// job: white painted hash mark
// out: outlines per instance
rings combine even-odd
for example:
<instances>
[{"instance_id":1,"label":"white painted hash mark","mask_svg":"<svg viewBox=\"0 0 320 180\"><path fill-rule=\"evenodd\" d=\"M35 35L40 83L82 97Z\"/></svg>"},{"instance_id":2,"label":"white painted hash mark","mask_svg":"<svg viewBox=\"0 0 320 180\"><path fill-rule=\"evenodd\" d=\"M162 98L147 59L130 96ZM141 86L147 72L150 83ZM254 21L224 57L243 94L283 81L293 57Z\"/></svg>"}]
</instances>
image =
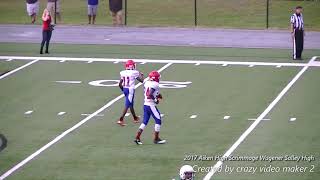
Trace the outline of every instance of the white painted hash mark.
<instances>
[{"instance_id":1,"label":"white painted hash mark","mask_svg":"<svg viewBox=\"0 0 320 180\"><path fill-rule=\"evenodd\" d=\"M161 117L164 117L164 114L160 114Z\"/></svg>"},{"instance_id":2,"label":"white painted hash mark","mask_svg":"<svg viewBox=\"0 0 320 180\"><path fill-rule=\"evenodd\" d=\"M9 62L13 60L14 59L8 59L5 61Z\"/></svg>"},{"instance_id":3,"label":"white painted hash mark","mask_svg":"<svg viewBox=\"0 0 320 180\"><path fill-rule=\"evenodd\" d=\"M195 66L199 66L200 64L201 63L196 63Z\"/></svg>"},{"instance_id":4,"label":"white painted hash mark","mask_svg":"<svg viewBox=\"0 0 320 180\"><path fill-rule=\"evenodd\" d=\"M130 113L126 113L125 115L126 117L130 116Z\"/></svg>"},{"instance_id":5,"label":"white painted hash mark","mask_svg":"<svg viewBox=\"0 0 320 180\"><path fill-rule=\"evenodd\" d=\"M256 66L252 64L247 67L252 67Z\"/></svg>"},{"instance_id":6,"label":"white painted hash mark","mask_svg":"<svg viewBox=\"0 0 320 180\"><path fill-rule=\"evenodd\" d=\"M228 64L226 63L221 65L224 67L228 66Z\"/></svg>"},{"instance_id":7,"label":"white painted hash mark","mask_svg":"<svg viewBox=\"0 0 320 180\"><path fill-rule=\"evenodd\" d=\"M64 115L66 112L60 112L56 115L60 116Z\"/></svg>"},{"instance_id":8,"label":"white painted hash mark","mask_svg":"<svg viewBox=\"0 0 320 180\"><path fill-rule=\"evenodd\" d=\"M193 119L197 118L197 115L191 115L190 118Z\"/></svg>"},{"instance_id":9,"label":"white painted hash mark","mask_svg":"<svg viewBox=\"0 0 320 180\"><path fill-rule=\"evenodd\" d=\"M229 116L223 116L225 117L222 119L227 120L231 117Z\"/></svg>"},{"instance_id":10,"label":"white painted hash mark","mask_svg":"<svg viewBox=\"0 0 320 180\"><path fill-rule=\"evenodd\" d=\"M81 81L54 81L58 83L72 84L79 84L83 82Z\"/></svg>"},{"instance_id":11,"label":"white painted hash mark","mask_svg":"<svg viewBox=\"0 0 320 180\"><path fill-rule=\"evenodd\" d=\"M93 63L93 61L89 61L87 62L88 64Z\"/></svg>"},{"instance_id":12,"label":"white painted hash mark","mask_svg":"<svg viewBox=\"0 0 320 180\"><path fill-rule=\"evenodd\" d=\"M60 60L59 62L63 63L64 62L67 60Z\"/></svg>"},{"instance_id":13,"label":"white painted hash mark","mask_svg":"<svg viewBox=\"0 0 320 180\"><path fill-rule=\"evenodd\" d=\"M88 116L70 128L63 132L52 140L33 153L23 160L17 164L15 165L3 174L0 176L0 180L2 180L6 178L19 169L26 164L39 155L44 151L49 148L70 133L74 131L78 128L97 115L115 103L119 100L125 96L122 94L121 94L97 110L93 113ZM158 72L161 72L166 69L174 63L168 63L158 70ZM135 87L135 89L141 86L142 84L143 83L138 83Z\"/></svg>"},{"instance_id":14,"label":"white painted hash mark","mask_svg":"<svg viewBox=\"0 0 320 180\"><path fill-rule=\"evenodd\" d=\"M296 121L296 118L290 118L289 122L290 121L291 122Z\"/></svg>"},{"instance_id":15,"label":"white painted hash mark","mask_svg":"<svg viewBox=\"0 0 320 180\"><path fill-rule=\"evenodd\" d=\"M28 111L27 111L23 114L28 115L29 115L34 112L31 110Z\"/></svg>"},{"instance_id":16,"label":"white painted hash mark","mask_svg":"<svg viewBox=\"0 0 320 180\"><path fill-rule=\"evenodd\" d=\"M268 106L260 115L257 119L257 120L253 122L250 126L238 139L225 153L221 159L223 159L224 160L219 160L210 170L204 178L203 180L210 180L213 175L217 172L222 165L225 159L227 159L234 151L246 138L256 127L262 120L276 105L295 83L304 73L310 66L309 65L318 57L314 56L309 62L308 65L303 67L294 77L284 88Z\"/></svg>"}]
</instances>

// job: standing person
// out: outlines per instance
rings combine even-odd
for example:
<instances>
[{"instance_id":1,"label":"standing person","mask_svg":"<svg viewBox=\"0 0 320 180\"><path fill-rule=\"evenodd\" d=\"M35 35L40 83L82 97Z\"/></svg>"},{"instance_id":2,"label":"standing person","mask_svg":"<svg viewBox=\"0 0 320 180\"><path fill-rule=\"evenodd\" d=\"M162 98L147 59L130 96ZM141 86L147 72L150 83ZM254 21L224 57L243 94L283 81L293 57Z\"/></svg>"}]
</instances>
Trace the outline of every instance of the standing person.
<instances>
[{"instance_id":1,"label":"standing person","mask_svg":"<svg viewBox=\"0 0 320 180\"><path fill-rule=\"evenodd\" d=\"M42 39L40 51L40 54L43 54L43 49L45 42L46 44L46 48L45 53L49 54L48 48L49 50L49 45L52 34L52 27L51 23L52 19L50 13L47 9L44 9L44 11L42 17L43 23L42 30L43 28L42 35Z\"/></svg>"},{"instance_id":2,"label":"standing person","mask_svg":"<svg viewBox=\"0 0 320 180\"><path fill-rule=\"evenodd\" d=\"M48 0L47 5L47 9L50 13L52 16L53 14L57 17L58 21L61 21L60 6L60 0ZM56 6L55 8L55 4L56 2Z\"/></svg>"},{"instance_id":3,"label":"standing person","mask_svg":"<svg viewBox=\"0 0 320 180\"><path fill-rule=\"evenodd\" d=\"M98 6L98 0L88 0L88 20L89 20L88 24L95 24L95 22Z\"/></svg>"},{"instance_id":4,"label":"standing person","mask_svg":"<svg viewBox=\"0 0 320 180\"><path fill-rule=\"evenodd\" d=\"M36 17L39 11L39 1L37 0L26 0L27 12L28 14L31 18L31 23L34 24L36 20Z\"/></svg>"},{"instance_id":5,"label":"standing person","mask_svg":"<svg viewBox=\"0 0 320 180\"><path fill-rule=\"evenodd\" d=\"M126 112L127 114L127 112L129 108L134 119L134 123L139 123L139 118L136 114L134 108L134 104L135 84L135 80L137 80L142 83L144 78L142 73L136 70L136 63L132 60L128 60L125 64L125 70L124 70L120 72L120 78L119 87L125 96L125 107L121 116L118 122L116 123L121 126L125 126L124 119Z\"/></svg>"},{"instance_id":6,"label":"standing person","mask_svg":"<svg viewBox=\"0 0 320 180\"><path fill-rule=\"evenodd\" d=\"M291 21L290 19L291 24L290 26L291 34L293 41L293 60L302 60L301 56L302 54L304 42L304 22L302 12L303 10L301 6L297 6L295 9L295 13L291 16Z\"/></svg>"},{"instance_id":7,"label":"standing person","mask_svg":"<svg viewBox=\"0 0 320 180\"><path fill-rule=\"evenodd\" d=\"M115 26L121 26L122 24L122 0L109 0L109 7L112 18L113 24Z\"/></svg>"},{"instance_id":8,"label":"standing person","mask_svg":"<svg viewBox=\"0 0 320 180\"><path fill-rule=\"evenodd\" d=\"M149 80L145 82L144 87L144 113L143 122L140 126L135 138L134 142L138 145L142 145L143 144L140 139L140 137L145 128L149 121L151 115L153 117L155 121L154 134L154 143L157 144L165 144L167 140L161 140L159 136L161 125L162 124L161 115L159 111L156 106L162 98L162 96L159 91L159 89L160 73L156 71L152 71L149 75Z\"/></svg>"}]
</instances>

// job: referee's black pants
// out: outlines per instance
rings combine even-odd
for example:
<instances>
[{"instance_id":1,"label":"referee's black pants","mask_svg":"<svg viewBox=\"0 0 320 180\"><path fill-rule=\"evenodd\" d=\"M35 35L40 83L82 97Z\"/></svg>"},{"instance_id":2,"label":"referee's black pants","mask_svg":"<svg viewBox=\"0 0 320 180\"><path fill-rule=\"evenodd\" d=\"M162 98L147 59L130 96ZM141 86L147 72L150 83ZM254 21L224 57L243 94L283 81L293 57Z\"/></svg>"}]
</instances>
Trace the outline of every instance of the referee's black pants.
<instances>
[{"instance_id":1,"label":"referee's black pants","mask_svg":"<svg viewBox=\"0 0 320 180\"><path fill-rule=\"evenodd\" d=\"M296 59L301 59L302 51L303 51L304 39L304 31L302 30L297 29L294 31L293 48L293 57L294 61Z\"/></svg>"},{"instance_id":2,"label":"referee's black pants","mask_svg":"<svg viewBox=\"0 0 320 180\"><path fill-rule=\"evenodd\" d=\"M42 35L43 33L42 39L40 53L41 53L43 52L43 48L46 43L46 50L45 52L48 53L49 46L52 34L52 31L50 30L43 30Z\"/></svg>"}]
</instances>

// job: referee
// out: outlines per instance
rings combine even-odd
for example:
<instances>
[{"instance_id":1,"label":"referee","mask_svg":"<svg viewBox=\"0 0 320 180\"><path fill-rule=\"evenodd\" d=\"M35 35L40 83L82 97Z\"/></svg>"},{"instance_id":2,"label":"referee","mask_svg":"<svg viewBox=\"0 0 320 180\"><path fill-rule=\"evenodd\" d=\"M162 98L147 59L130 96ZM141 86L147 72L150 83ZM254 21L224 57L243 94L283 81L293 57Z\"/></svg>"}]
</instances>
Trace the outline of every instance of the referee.
<instances>
[{"instance_id":1,"label":"referee","mask_svg":"<svg viewBox=\"0 0 320 180\"><path fill-rule=\"evenodd\" d=\"M304 23L303 19L302 10L303 10L301 6L297 6L295 9L295 12L291 17L290 23L291 22L290 28L293 41L293 60L302 60L301 56L302 54L304 42Z\"/></svg>"}]
</instances>

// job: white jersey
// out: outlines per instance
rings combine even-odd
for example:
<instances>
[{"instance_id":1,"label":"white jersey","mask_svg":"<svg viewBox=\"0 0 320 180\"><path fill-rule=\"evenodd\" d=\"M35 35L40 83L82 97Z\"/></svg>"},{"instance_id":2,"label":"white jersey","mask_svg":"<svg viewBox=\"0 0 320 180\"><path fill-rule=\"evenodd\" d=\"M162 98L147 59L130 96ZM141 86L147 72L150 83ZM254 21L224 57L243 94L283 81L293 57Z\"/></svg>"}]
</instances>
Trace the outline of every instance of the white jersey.
<instances>
[{"instance_id":1,"label":"white jersey","mask_svg":"<svg viewBox=\"0 0 320 180\"><path fill-rule=\"evenodd\" d=\"M140 72L136 70L124 70L120 72L120 76L123 81L123 87L126 88L133 89L135 86L135 80L140 76Z\"/></svg>"},{"instance_id":2,"label":"white jersey","mask_svg":"<svg viewBox=\"0 0 320 180\"><path fill-rule=\"evenodd\" d=\"M146 81L144 85L144 105L156 105L156 104L152 98L151 100L148 96L149 93L152 87L153 90L154 88L153 97L157 97L158 96L160 92L159 83L155 81L149 81L151 80L147 81Z\"/></svg>"}]
</instances>

